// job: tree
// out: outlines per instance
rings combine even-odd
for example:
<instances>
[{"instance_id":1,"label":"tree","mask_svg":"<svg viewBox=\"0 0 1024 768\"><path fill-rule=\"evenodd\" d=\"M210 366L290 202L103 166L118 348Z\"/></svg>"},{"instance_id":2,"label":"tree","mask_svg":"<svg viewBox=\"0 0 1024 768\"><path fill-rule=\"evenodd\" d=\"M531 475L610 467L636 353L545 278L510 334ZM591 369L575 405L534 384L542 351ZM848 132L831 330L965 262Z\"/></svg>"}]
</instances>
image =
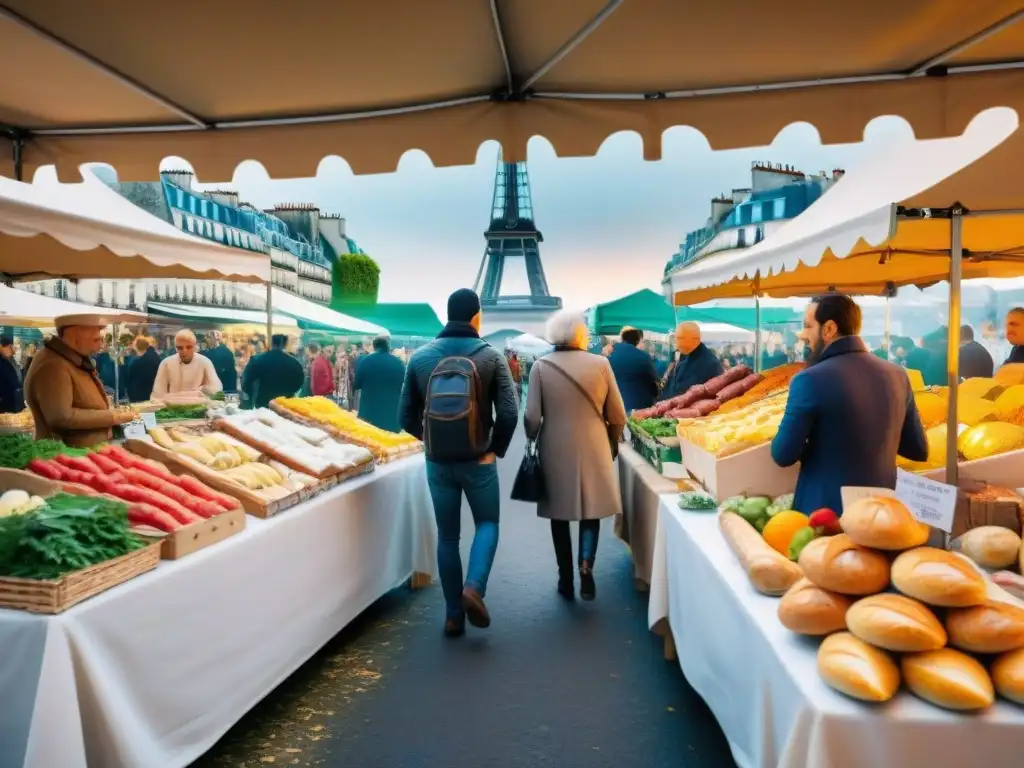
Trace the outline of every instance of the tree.
<instances>
[{"instance_id":1,"label":"tree","mask_svg":"<svg viewBox=\"0 0 1024 768\"><path fill-rule=\"evenodd\" d=\"M333 300L351 303L355 302L372 304L377 302L379 287L380 269L376 262L366 254L340 254L334 264L332 272L333 282Z\"/></svg>"}]
</instances>

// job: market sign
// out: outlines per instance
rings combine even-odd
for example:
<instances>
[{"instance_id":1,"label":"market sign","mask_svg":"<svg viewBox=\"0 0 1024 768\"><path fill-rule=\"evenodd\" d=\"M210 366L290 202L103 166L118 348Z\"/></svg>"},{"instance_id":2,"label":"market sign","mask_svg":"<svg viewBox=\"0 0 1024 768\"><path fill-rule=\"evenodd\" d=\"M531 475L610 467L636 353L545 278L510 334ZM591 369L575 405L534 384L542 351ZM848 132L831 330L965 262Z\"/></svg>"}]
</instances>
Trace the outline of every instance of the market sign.
<instances>
[{"instance_id":1,"label":"market sign","mask_svg":"<svg viewBox=\"0 0 1024 768\"><path fill-rule=\"evenodd\" d=\"M844 510L859 499L875 497L895 498L904 503L918 521L948 533L952 531L957 498L957 487L929 479L897 468L896 489L872 487L847 486L841 488L841 497Z\"/></svg>"}]
</instances>

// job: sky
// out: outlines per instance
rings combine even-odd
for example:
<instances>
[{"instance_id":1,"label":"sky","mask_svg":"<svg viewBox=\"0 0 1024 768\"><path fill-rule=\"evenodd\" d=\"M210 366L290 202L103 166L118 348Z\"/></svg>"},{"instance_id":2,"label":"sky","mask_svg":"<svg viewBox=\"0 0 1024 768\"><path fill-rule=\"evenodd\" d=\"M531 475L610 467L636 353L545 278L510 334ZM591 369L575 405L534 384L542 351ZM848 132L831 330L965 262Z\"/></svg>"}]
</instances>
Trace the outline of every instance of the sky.
<instances>
[{"instance_id":1,"label":"sky","mask_svg":"<svg viewBox=\"0 0 1024 768\"><path fill-rule=\"evenodd\" d=\"M769 147L712 152L702 134L691 128L672 128L664 135L661 161L643 161L640 135L628 131L610 136L594 158L559 158L546 140L535 136L528 145L528 164L536 222L544 237L540 252L552 293L562 297L567 308L580 309L645 288L659 290L664 265L688 232L705 224L712 196L750 185L750 167L753 160L788 165L808 173L836 168L851 169L864 158L897 142L914 140L911 127L899 117L881 117L869 123L859 144L822 146L816 130L807 123L795 123L782 130ZM498 145L492 141L480 146L474 166L435 169L422 150L406 151L395 173L355 176L343 158L329 157L322 160L315 178L271 180L258 162L248 161L237 167L232 183L243 199L263 209L278 203L314 203L324 212L344 215L348 233L381 267L380 301L427 301L442 312L447 295L456 288L471 286L480 265L489 218ZM198 183L224 186L225 179L199 179ZM506 287L526 282L513 273Z\"/></svg>"}]
</instances>

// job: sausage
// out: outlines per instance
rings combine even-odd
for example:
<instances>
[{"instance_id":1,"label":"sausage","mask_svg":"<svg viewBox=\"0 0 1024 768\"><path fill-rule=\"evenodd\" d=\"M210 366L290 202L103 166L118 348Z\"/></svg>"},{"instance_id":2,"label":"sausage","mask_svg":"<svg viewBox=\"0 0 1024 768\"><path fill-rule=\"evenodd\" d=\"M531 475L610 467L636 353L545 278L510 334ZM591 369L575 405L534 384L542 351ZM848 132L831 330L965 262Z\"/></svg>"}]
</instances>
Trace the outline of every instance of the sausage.
<instances>
[{"instance_id":1,"label":"sausage","mask_svg":"<svg viewBox=\"0 0 1024 768\"><path fill-rule=\"evenodd\" d=\"M715 396L716 401L720 404L722 404L734 398L743 394L743 381L734 382L722 388Z\"/></svg>"},{"instance_id":2,"label":"sausage","mask_svg":"<svg viewBox=\"0 0 1024 768\"><path fill-rule=\"evenodd\" d=\"M764 375L757 373L751 373L751 374L742 379L739 383L743 384L744 388L742 393L744 394L752 389L765 379Z\"/></svg>"},{"instance_id":3,"label":"sausage","mask_svg":"<svg viewBox=\"0 0 1024 768\"><path fill-rule=\"evenodd\" d=\"M702 415L696 408L680 408L669 412L667 415L671 418L682 419L691 419L700 418Z\"/></svg>"},{"instance_id":4,"label":"sausage","mask_svg":"<svg viewBox=\"0 0 1024 768\"><path fill-rule=\"evenodd\" d=\"M741 365L730 369L704 383L704 387L708 396L713 397L722 389L726 386L732 383L744 378L750 374L750 370L746 365Z\"/></svg>"},{"instance_id":5,"label":"sausage","mask_svg":"<svg viewBox=\"0 0 1024 768\"><path fill-rule=\"evenodd\" d=\"M691 407L695 410L702 416L706 416L718 409L721 403L714 399L706 399L697 402Z\"/></svg>"},{"instance_id":6,"label":"sausage","mask_svg":"<svg viewBox=\"0 0 1024 768\"><path fill-rule=\"evenodd\" d=\"M704 386L705 385L697 384L690 387L685 393L676 396L667 401L672 409L685 408L689 407L694 403L708 396Z\"/></svg>"},{"instance_id":7,"label":"sausage","mask_svg":"<svg viewBox=\"0 0 1024 768\"><path fill-rule=\"evenodd\" d=\"M719 516L720 527L725 538L755 588L766 595L778 596L783 594L804 575L799 566L769 546L753 526L737 514L730 512L722 512Z\"/></svg>"}]
</instances>

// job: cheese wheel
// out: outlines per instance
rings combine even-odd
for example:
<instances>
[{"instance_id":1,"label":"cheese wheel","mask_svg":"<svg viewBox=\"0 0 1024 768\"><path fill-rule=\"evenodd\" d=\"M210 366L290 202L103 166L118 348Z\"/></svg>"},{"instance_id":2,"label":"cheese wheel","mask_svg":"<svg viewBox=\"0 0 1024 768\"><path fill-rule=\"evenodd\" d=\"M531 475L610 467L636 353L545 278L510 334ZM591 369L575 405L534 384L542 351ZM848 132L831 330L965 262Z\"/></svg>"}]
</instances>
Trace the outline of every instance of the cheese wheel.
<instances>
[{"instance_id":1,"label":"cheese wheel","mask_svg":"<svg viewBox=\"0 0 1024 768\"><path fill-rule=\"evenodd\" d=\"M724 512L719 515L719 522L722 532L730 546L755 588L762 593L773 596L780 596L802 577L799 566L770 547L751 524L735 513Z\"/></svg>"},{"instance_id":2,"label":"cheese wheel","mask_svg":"<svg viewBox=\"0 0 1024 768\"><path fill-rule=\"evenodd\" d=\"M923 545L927 542L930 530L928 526L916 520L908 508L898 499L886 497L866 497L858 500L845 509L840 519L841 528L859 545L884 550L900 551Z\"/></svg>"},{"instance_id":3,"label":"cheese wheel","mask_svg":"<svg viewBox=\"0 0 1024 768\"><path fill-rule=\"evenodd\" d=\"M793 585L780 600L778 612L780 623L791 631L799 634L815 636L826 635L846 629L845 615L852 602L848 597L819 588L806 578Z\"/></svg>"},{"instance_id":4,"label":"cheese wheel","mask_svg":"<svg viewBox=\"0 0 1024 768\"><path fill-rule=\"evenodd\" d=\"M817 655L817 671L822 680L831 687L853 698L873 702L883 702L892 698L900 686L900 672L894 660L885 652L861 640L847 631L827 636L822 642Z\"/></svg>"},{"instance_id":5,"label":"cheese wheel","mask_svg":"<svg viewBox=\"0 0 1024 768\"><path fill-rule=\"evenodd\" d=\"M901 553L893 562L891 572L892 583L901 593L930 605L945 607L966 607L982 604L987 600L984 576L969 562L953 553L931 547L920 547Z\"/></svg>"},{"instance_id":6,"label":"cheese wheel","mask_svg":"<svg viewBox=\"0 0 1024 768\"><path fill-rule=\"evenodd\" d=\"M901 661L901 670L905 684L915 695L938 706L953 710L974 710L986 708L993 703L995 694L992 681L980 662L968 655L950 648L905 655Z\"/></svg>"},{"instance_id":7,"label":"cheese wheel","mask_svg":"<svg viewBox=\"0 0 1024 768\"><path fill-rule=\"evenodd\" d=\"M947 642L946 631L930 609L918 601L901 595L886 593L863 598L854 603L846 613L847 628L859 638L877 647L896 652L917 652L942 648Z\"/></svg>"},{"instance_id":8,"label":"cheese wheel","mask_svg":"<svg viewBox=\"0 0 1024 768\"><path fill-rule=\"evenodd\" d=\"M961 649L977 653L1001 653L1024 647L1024 608L1017 604L995 600L990 600L984 604L967 608L951 609L946 616L946 629L949 635L950 644Z\"/></svg>"},{"instance_id":9,"label":"cheese wheel","mask_svg":"<svg viewBox=\"0 0 1024 768\"><path fill-rule=\"evenodd\" d=\"M992 663L991 672L996 691L1002 696L1016 703L1024 705L1024 647L1001 655Z\"/></svg>"},{"instance_id":10,"label":"cheese wheel","mask_svg":"<svg viewBox=\"0 0 1024 768\"><path fill-rule=\"evenodd\" d=\"M806 578L822 589L849 595L872 595L882 591L889 585L890 567L887 557L881 553L858 545L846 533L829 537L822 537L811 541L803 549L799 558L799 565Z\"/></svg>"}]
</instances>

